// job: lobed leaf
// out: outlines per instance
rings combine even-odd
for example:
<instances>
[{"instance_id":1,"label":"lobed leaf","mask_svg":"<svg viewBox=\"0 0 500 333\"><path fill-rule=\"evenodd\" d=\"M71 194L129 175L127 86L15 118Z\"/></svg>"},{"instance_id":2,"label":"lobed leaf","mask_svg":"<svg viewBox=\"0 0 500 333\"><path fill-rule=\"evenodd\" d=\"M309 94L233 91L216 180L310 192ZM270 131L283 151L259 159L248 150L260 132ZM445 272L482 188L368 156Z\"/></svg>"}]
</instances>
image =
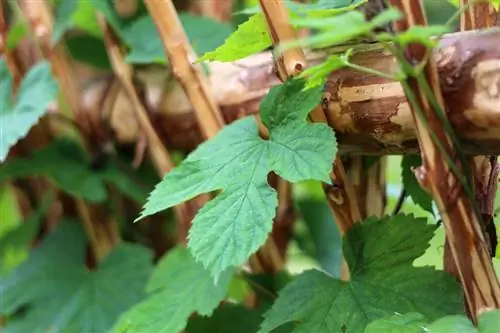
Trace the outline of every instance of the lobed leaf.
<instances>
[{"instance_id":1,"label":"lobed leaf","mask_svg":"<svg viewBox=\"0 0 500 333\"><path fill-rule=\"evenodd\" d=\"M289 322L298 323L292 333L303 333L307 332L326 333L342 332L351 333L362 333L370 322L398 313L417 312L432 320L445 315L463 312L459 284L444 272L435 270L429 267L413 267L412 262L424 253L435 228L426 224L425 220L406 215L378 219L370 218L352 228L344 237L344 254L351 272L351 280L347 282L339 280L319 271L311 270L300 275L280 292L278 299L273 306L266 314L259 333L271 332L275 328Z\"/></svg>"},{"instance_id":2,"label":"lobed leaf","mask_svg":"<svg viewBox=\"0 0 500 333\"><path fill-rule=\"evenodd\" d=\"M26 136L30 130L46 112L50 103L55 100L58 90L57 82L53 79L51 68L49 62L43 61L32 67L21 82L15 103L11 104L12 84L12 79L6 63L4 59L0 59L0 163L5 160L10 149L14 145L22 138Z\"/></svg>"},{"instance_id":3,"label":"lobed leaf","mask_svg":"<svg viewBox=\"0 0 500 333\"><path fill-rule=\"evenodd\" d=\"M423 209L428 212L434 215L433 206L432 204L433 202L431 195L422 188L416 178L414 173L413 173L412 169L421 165L421 160L420 156L416 155L405 155L402 160L401 164L402 172L402 182L404 188L412 199L414 203L418 205Z\"/></svg>"},{"instance_id":4,"label":"lobed leaf","mask_svg":"<svg viewBox=\"0 0 500 333\"><path fill-rule=\"evenodd\" d=\"M168 253L160 262L155 269L147 287L147 291L150 295L147 299L138 304L122 315L111 331L111 333L177 333L184 329L191 314L195 312L203 316L209 316L227 294L233 272L229 269L222 274L217 284L215 284L209 273L201 264L196 262L188 250L180 246Z\"/></svg>"},{"instance_id":5,"label":"lobed leaf","mask_svg":"<svg viewBox=\"0 0 500 333\"><path fill-rule=\"evenodd\" d=\"M214 138L202 144L176 168L167 174L151 194L139 219L171 207L203 193L222 190L221 194L204 206L197 214L190 229L188 245L194 255L217 279L218 275L228 267L240 265L264 243L271 229L277 203L276 191L267 184L267 174L272 171L292 182L313 179L329 182L329 175L336 150L335 140L332 130L324 124L308 124L305 119L307 114L318 104L322 89L318 87L311 91L303 92L304 81L292 80L282 85L272 88L268 96L262 101L261 114L270 131L269 141L260 138L257 125L253 117L241 119L226 127Z\"/></svg>"},{"instance_id":6,"label":"lobed leaf","mask_svg":"<svg viewBox=\"0 0 500 333\"><path fill-rule=\"evenodd\" d=\"M63 222L60 226L44 240L42 244L31 253L27 261L10 274L0 279L0 314L11 315L24 306L29 306L26 314L8 321L2 332L9 333L43 333L49 331L70 333L89 332L107 332L119 315L144 297L143 289L152 267L152 257L150 251L138 245L123 244L114 249L99 265L96 271L89 271L84 264L85 238L80 226L76 223Z\"/></svg>"}]
</instances>

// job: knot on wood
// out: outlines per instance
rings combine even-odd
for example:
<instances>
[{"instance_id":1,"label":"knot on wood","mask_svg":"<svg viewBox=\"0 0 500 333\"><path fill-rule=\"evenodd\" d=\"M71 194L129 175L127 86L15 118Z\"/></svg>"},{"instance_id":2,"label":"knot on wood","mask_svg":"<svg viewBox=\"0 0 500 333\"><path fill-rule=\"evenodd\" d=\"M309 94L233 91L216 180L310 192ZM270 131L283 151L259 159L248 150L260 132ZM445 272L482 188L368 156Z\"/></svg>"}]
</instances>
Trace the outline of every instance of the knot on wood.
<instances>
[{"instance_id":1,"label":"knot on wood","mask_svg":"<svg viewBox=\"0 0 500 333\"><path fill-rule=\"evenodd\" d=\"M491 60L480 61L471 71L471 77L473 78L475 87L474 98L473 102L476 109L478 109L489 112L494 115L498 115L500 111L500 60L496 59L489 59Z\"/></svg>"},{"instance_id":2,"label":"knot on wood","mask_svg":"<svg viewBox=\"0 0 500 333\"><path fill-rule=\"evenodd\" d=\"M335 183L331 184L333 185L327 184L323 184L323 187L326 194L329 200L333 203L339 206L343 205L345 201L344 197L343 196L343 186Z\"/></svg>"},{"instance_id":3,"label":"knot on wood","mask_svg":"<svg viewBox=\"0 0 500 333\"><path fill-rule=\"evenodd\" d=\"M463 67L464 60L461 57L459 50L457 50L457 46L451 46L440 49L437 53L436 58L436 63L438 70L442 87L445 92L456 90L461 86L456 82L460 80L461 70Z\"/></svg>"},{"instance_id":4,"label":"knot on wood","mask_svg":"<svg viewBox=\"0 0 500 333\"><path fill-rule=\"evenodd\" d=\"M476 92L484 92L489 98L496 99L500 100L500 60L496 59L493 59L480 62L471 70L471 75L475 82Z\"/></svg>"}]
</instances>

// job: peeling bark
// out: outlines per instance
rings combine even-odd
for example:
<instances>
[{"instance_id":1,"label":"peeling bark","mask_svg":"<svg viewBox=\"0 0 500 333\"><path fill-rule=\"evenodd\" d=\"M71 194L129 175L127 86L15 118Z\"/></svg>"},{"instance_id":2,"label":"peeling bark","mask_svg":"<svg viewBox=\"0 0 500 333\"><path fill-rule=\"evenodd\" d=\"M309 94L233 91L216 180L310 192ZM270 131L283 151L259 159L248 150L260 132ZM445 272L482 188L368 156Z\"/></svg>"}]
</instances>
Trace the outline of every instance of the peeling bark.
<instances>
[{"instance_id":1,"label":"peeling bark","mask_svg":"<svg viewBox=\"0 0 500 333\"><path fill-rule=\"evenodd\" d=\"M497 185L498 171L497 156L476 156L470 159L469 163L473 174L473 186L475 201L479 208L481 214L485 241L491 256L495 257L497 242L497 234L493 219L493 206ZM490 4L486 3L474 3L467 8L461 15L460 26L461 31L490 28L500 23L500 16ZM459 280L458 270L452 256L450 244L446 237L444 251L444 270L453 275ZM469 0L461 0L461 7L471 4ZM487 87L491 82L487 82L485 86L486 90L492 89Z\"/></svg>"},{"instance_id":2,"label":"peeling bark","mask_svg":"<svg viewBox=\"0 0 500 333\"><path fill-rule=\"evenodd\" d=\"M500 62L500 29L483 30L445 35L434 57L438 66L438 71L449 118L461 139L465 153L475 155L500 154ZM400 84L349 69L343 69L331 74L325 89L325 114L337 135L341 154L372 155L411 153L419 152L415 128L407 101ZM260 102L270 87L280 83L272 69L273 65L270 53L261 53L234 63L209 63L210 73L208 88L222 112L225 122L229 123L244 115L257 114ZM202 141L193 108L180 86L173 82L167 82L167 70L156 67L152 67L139 72L137 76L145 85L155 124L163 132L163 138L171 149L192 150ZM353 56L352 62L389 73L394 72L397 67L394 58L376 45L361 45L358 53ZM132 134L136 130L128 124L122 125L128 111L124 108L118 113L122 117L111 120L111 125L119 137L125 137L132 142L137 140ZM89 102L101 93L104 83L87 88L85 108L91 112L97 108ZM307 59L311 65L320 62L329 54L338 52L339 48L308 53Z\"/></svg>"}]
</instances>

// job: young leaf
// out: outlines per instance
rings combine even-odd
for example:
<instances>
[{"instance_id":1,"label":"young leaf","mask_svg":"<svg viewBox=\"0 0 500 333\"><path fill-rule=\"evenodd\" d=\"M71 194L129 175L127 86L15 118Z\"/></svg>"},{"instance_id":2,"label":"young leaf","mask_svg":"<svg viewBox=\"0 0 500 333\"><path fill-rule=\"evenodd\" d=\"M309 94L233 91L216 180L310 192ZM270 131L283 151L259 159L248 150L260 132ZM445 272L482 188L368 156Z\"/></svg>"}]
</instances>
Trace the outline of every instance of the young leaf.
<instances>
[{"instance_id":1,"label":"young leaf","mask_svg":"<svg viewBox=\"0 0 500 333\"><path fill-rule=\"evenodd\" d=\"M220 194L201 208L194 220L189 235L189 247L194 255L199 260L211 271L215 278L228 267L240 265L263 244L271 229L277 203L276 191L267 184L267 174L271 171L292 182L313 179L329 182L329 173L332 167L332 160L336 152L335 138L331 129L323 124L310 124L305 119L308 113L318 104L322 91L321 87L306 92L302 91L304 81L292 80L284 84L272 88L268 96L261 103L261 114L270 131L270 139L266 141L259 137L257 124L253 117L244 118L226 127L214 138L202 144L176 168L167 174L151 194L139 219L168 208L201 194L217 190L223 190Z\"/></svg>"},{"instance_id":2,"label":"young leaf","mask_svg":"<svg viewBox=\"0 0 500 333\"><path fill-rule=\"evenodd\" d=\"M226 296L233 272L229 269L223 273L215 286L210 274L201 264L196 262L187 249L179 246L167 254L156 267L147 287L147 292L151 295L147 299L138 304L122 315L111 331L113 333L130 333L134 332L149 333L177 333L183 330L186 325L191 314L195 312L203 316L210 316L213 311Z\"/></svg>"},{"instance_id":3,"label":"young leaf","mask_svg":"<svg viewBox=\"0 0 500 333\"><path fill-rule=\"evenodd\" d=\"M378 319L370 323L366 328L363 333L424 333L424 325L428 322L426 318L420 313L413 313L401 314L397 313L393 315L385 318Z\"/></svg>"},{"instance_id":4,"label":"young leaf","mask_svg":"<svg viewBox=\"0 0 500 333\"><path fill-rule=\"evenodd\" d=\"M198 62L210 60L208 61L232 62L260 52L264 50L272 45L272 41L270 37L265 19L263 14L259 13L252 16L245 22L238 26L237 30L225 40L224 44L213 51L208 52L198 59Z\"/></svg>"},{"instance_id":5,"label":"young leaf","mask_svg":"<svg viewBox=\"0 0 500 333\"><path fill-rule=\"evenodd\" d=\"M402 178L403 186L409 195L412 199L414 203L418 205L433 215L434 213L432 203L432 197L421 187L412 171L412 167L417 167L421 165L421 160L420 156L416 155L405 155L402 160L401 164L402 170Z\"/></svg>"},{"instance_id":6,"label":"young leaf","mask_svg":"<svg viewBox=\"0 0 500 333\"><path fill-rule=\"evenodd\" d=\"M4 59L0 59L0 163L5 160L11 147L28 134L29 130L37 123L40 117L44 115L50 103L56 98L58 87L52 76L51 68L49 62L43 61L32 67L21 83L15 104L11 104L12 84L12 79L6 63Z\"/></svg>"},{"instance_id":7,"label":"young leaf","mask_svg":"<svg viewBox=\"0 0 500 333\"><path fill-rule=\"evenodd\" d=\"M448 314L461 313L463 310L459 285L454 279L443 272L427 267L416 268L411 263L424 253L436 227L428 225L425 220L406 215L397 215L379 220L370 218L352 228L344 238L344 252L351 274L351 280L347 282L335 279L319 271L311 270L300 275L282 290L277 301L266 315L259 333L265 333L288 322L298 322L293 333L315 332L320 333L362 333L369 322L397 313L418 312L432 320Z\"/></svg>"},{"instance_id":8,"label":"young leaf","mask_svg":"<svg viewBox=\"0 0 500 333\"><path fill-rule=\"evenodd\" d=\"M11 315L17 310L26 305L30 306L26 315L9 320L2 332L8 333L45 332L106 332L121 313L142 299L144 295L143 289L151 270L152 257L150 251L137 245L123 244L114 249L99 265L96 271L89 271L84 264L86 239L78 223L62 222L60 226L44 240L42 244L31 253L29 259L5 278L0 278L0 314Z\"/></svg>"}]
</instances>

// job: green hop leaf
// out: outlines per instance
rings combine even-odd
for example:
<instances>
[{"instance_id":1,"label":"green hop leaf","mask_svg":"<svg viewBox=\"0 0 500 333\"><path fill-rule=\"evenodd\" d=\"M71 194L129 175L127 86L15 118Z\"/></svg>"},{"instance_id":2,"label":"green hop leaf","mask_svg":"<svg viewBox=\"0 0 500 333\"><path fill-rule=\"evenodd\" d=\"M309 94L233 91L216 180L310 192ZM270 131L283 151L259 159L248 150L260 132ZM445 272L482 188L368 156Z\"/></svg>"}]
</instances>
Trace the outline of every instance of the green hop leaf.
<instances>
[{"instance_id":1,"label":"green hop leaf","mask_svg":"<svg viewBox=\"0 0 500 333\"><path fill-rule=\"evenodd\" d=\"M407 215L397 215L379 220L370 218L352 228L344 238L344 254L351 273L351 280L347 282L336 279L320 271L310 270L300 275L280 292L276 302L266 315L259 333L266 333L288 322L298 322L292 333L314 332L319 333L362 333L370 322L398 313L417 312L432 320L445 315L463 312L459 285L453 278L441 271L437 271L430 267L413 267L412 262L424 253L436 227L426 224L426 220Z\"/></svg>"},{"instance_id":2,"label":"green hop leaf","mask_svg":"<svg viewBox=\"0 0 500 333\"><path fill-rule=\"evenodd\" d=\"M0 59L0 163L5 160L10 149L14 145L22 138L26 136L31 129L45 113L50 103L55 100L58 90L57 84L53 78L49 62L43 61L32 67L21 83L15 103L11 104L12 84L12 79L6 63L4 59Z\"/></svg>"},{"instance_id":3,"label":"green hop leaf","mask_svg":"<svg viewBox=\"0 0 500 333\"><path fill-rule=\"evenodd\" d=\"M95 271L89 271L84 263L86 242L83 231L77 223L65 221L36 248L25 262L5 278L0 278L0 315L11 315L22 307L29 306L27 313L23 317L10 320L1 332L8 333L41 333L49 331L70 333L89 332L107 332L119 315L144 297L144 287L152 267L152 256L149 250L138 245L126 244L120 245L106 256Z\"/></svg>"},{"instance_id":4,"label":"green hop leaf","mask_svg":"<svg viewBox=\"0 0 500 333\"><path fill-rule=\"evenodd\" d=\"M416 155L405 155L402 160L401 164L402 168L402 180L404 188L412 199L414 203L418 205L433 215L434 213L432 203L432 198L428 192L427 192L421 187L412 171L412 168L417 167L421 165L421 160L420 156Z\"/></svg>"},{"instance_id":5,"label":"green hop leaf","mask_svg":"<svg viewBox=\"0 0 500 333\"><path fill-rule=\"evenodd\" d=\"M203 316L209 316L227 294L233 272L229 269L222 274L217 284L215 284L209 273L201 264L196 262L188 250L179 246L167 254L156 267L147 287L147 292L151 295L147 299L133 307L118 320L111 332L116 333L130 333L134 332L149 333L177 333L184 329L191 314L195 312Z\"/></svg>"},{"instance_id":6,"label":"green hop leaf","mask_svg":"<svg viewBox=\"0 0 500 333\"><path fill-rule=\"evenodd\" d=\"M257 123L253 117L244 118L226 127L212 139L202 144L177 167L166 175L151 194L139 219L171 207L201 194L218 190L223 190L217 197L202 207L194 219L189 235L189 247L193 254L216 277L228 267L240 265L264 243L271 229L277 203L277 192L267 184L267 176L270 171L274 171L280 176L292 182L313 179L328 182L336 147L333 131L324 124L309 124L304 117L319 103L322 91L321 87L303 92L304 81L292 80L282 85L274 87L262 102L261 113L269 129L270 135L269 141L259 138Z\"/></svg>"}]
</instances>

